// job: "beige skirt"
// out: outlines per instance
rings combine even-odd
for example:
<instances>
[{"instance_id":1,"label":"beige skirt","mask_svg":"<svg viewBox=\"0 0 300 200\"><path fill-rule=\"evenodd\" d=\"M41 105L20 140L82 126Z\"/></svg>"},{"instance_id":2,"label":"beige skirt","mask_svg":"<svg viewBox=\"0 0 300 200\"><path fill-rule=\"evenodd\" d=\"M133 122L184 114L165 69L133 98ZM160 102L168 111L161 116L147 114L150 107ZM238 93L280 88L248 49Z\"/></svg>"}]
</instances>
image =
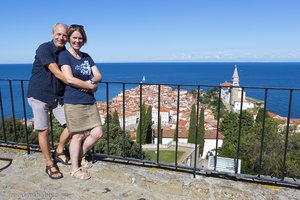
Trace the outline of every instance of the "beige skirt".
<instances>
[{"instance_id":1,"label":"beige skirt","mask_svg":"<svg viewBox=\"0 0 300 200\"><path fill-rule=\"evenodd\" d=\"M77 132L86 131L101 125L101 121L98 110L96 104L91 105L73 104L64 104L64 110L65 112L67 125L69 132Z\"/></svg>"}]
</instances>

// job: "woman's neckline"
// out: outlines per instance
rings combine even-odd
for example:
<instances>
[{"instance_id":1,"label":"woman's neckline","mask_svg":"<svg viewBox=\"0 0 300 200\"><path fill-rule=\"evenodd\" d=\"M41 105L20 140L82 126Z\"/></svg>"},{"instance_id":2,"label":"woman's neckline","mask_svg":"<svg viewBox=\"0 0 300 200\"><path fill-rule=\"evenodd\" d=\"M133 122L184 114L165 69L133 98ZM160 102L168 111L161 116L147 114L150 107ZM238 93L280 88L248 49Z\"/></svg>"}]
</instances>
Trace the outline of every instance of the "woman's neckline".
<instances>
[{"instance_id":1,"label":"woman's neckline","mask_svg":"<svg viewBox=\"0 0 300 200\"><path fill-rule=\"evenodd\" d=\"M79 50L79 53L78 53L71 49L68 49L69 53L77 60L81 60L82 58L82 54Z\"/></svg>"}]
</instances>

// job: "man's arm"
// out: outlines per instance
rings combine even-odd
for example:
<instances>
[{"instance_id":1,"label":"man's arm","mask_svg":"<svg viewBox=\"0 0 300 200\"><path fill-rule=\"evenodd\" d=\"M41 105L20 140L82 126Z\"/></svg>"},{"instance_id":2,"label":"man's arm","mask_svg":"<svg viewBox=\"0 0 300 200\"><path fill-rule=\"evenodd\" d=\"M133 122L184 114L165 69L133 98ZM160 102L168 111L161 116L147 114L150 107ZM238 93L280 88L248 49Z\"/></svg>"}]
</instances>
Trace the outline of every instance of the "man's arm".
<instances>
[{"instance_id":1,"label":"man's arm","mask_svg":"<svg viewBox=\"0 0 300 200\"><path fill-rule=\"evenodd\" d=\"M56 63L52 63L48 65L48 69L52 72L55 77L62 81L66 84L67 84L67 81L62 72L59 68L57 64Z\"/></svg>"}]
</instances>

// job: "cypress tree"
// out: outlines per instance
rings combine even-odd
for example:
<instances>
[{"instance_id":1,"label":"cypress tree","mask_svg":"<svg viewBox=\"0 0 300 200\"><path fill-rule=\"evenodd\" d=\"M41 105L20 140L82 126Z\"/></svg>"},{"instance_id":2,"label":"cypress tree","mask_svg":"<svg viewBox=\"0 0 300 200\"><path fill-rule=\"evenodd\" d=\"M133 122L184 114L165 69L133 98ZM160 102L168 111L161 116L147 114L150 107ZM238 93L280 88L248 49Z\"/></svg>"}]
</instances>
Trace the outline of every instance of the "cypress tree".
<instances>
[{"instance_id":1,"label":"cypress tree","mask_svg":"<svg viewBox=\"0 0 300 200\"><path fill-rule=\"evenodd\" d=\"M146 108L145 103L143 103L142 108L142 125L141 124L141 118L139 121L138 128L137 126L136 138L136 142L139 143L145 144L146 142ZM142 126L142 131L141 138L140 137L140 127Z\"/></svg>"},{"instance_id":2,"label":"cypress tree","mask_svg":"<svg viewBox=\"0 0 300 200\"><path fill-rule=\"evenodd\" d=\"M195 143L195 139L196 127L196 111L195 104L193 104L192 107L190 115L190 121L188 133L188 143Z\"/></svg>"},{"instance_id":3,"label":"cypress tree","mask_svg":"<svg viewBox=\"0 0 300 200\"><path fill-rule=\"evenodd\" d=\"M160 126L160 130L158 130L158 132L159 134L158 133L159 144L162 144L163 132L163 130ZM159 115L159 124L161 124L161 118Z\"/></svg>"},{"instance_id":4,"label":"cypress tree","mask_svg":"<svg viewBox=\"0 0 300 200\"><path fill-rule=\"evenodd\" d=\"M176 141L177 133L177 126L174 131L173 137L173 141Z\"/></svg>"},{"instance_id":5,"label":"cypress tree","mask_svg":"<svg viewBox=\"0 0 300 200\"><path fill-rule=\"evenodd\" d=\"M106 117L105 122L106 124L109 120L109 124L113 123L112 122L112 117L109 113Z\"/></svg>"},{"instance_id":6,"label":"cypress tree","mask_svg":"<svg viewBox=\"0 0 300 200\"><path fill-rule=\"evenodd\" d=\"M199 153L202 155L203 154L204 144L205 129L204 124L204 108L201 108L200 115L200 117L198 127L198 142L197 142L199 145Z\"/></svg>"},{"instance_id":7,"label":"cypress tree","mask_svg":"<svg viewBox=\"0 0 300 200\"><path fill-rule=\"evenodd\" d=\"M119 118L117 110L115 110L113 114L112 121L111 119L111 124L113 124L117 126L121 127L120 124Z\"/></svg>"},{"instance_id":8,"label":"cypress tree","mask_svg":"<svg viewBox=\"0 0 300 200\"><path fill-rule=\"evenodd\" d=\"M152 142L152 108L153 107L149 106L146 113L146 133L145 131L146 135L146 142L147 144L151 144Z\"/></svg>"}]
</instances>

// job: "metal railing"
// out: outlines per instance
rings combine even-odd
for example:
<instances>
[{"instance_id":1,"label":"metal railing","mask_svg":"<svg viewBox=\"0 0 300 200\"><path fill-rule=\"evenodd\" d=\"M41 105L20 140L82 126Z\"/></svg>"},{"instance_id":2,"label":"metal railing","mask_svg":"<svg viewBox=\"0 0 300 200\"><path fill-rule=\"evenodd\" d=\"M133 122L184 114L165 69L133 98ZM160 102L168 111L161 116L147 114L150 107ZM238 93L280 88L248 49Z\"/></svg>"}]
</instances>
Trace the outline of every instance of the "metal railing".
<instances>
[{"instance_id":1,"label":"metal railing","mask_svg":"<svg viewBox=\"0 0 300 200\"><path fill-rule=\"evenodd\" d=\"M300 187L299 174L295 177L287 177L287 156L289 152L288 148L290 144L289 140L293 106L294 94L299 93L300 88L286 88L264 87L242 86L229 86L228 91L239 88L240 93L239 112L238 110L239 120L236 142L236 151L234 159L234 171L230 172L223 171L218 168L219 150L221 138L220 125L222 118L222 105L224 100L221 94L226 87L218 85L198 85L176 84L142 83L118 82L103 82L98 84L103 99L106 103L106 112L104 115L109 115L112 108L110 102L111 88L115 88L116 85L120 86L119 91L122 95L122 120L121 125L123 137L122 149L123 153L117 156L109 153L111 141L109 137L110 131L110 122L107 116L105 120L107 136L106 139L107 145L107 154L92 152L93 159L98 160L102 159L112 162L122 162L128 164L142 165L192 173L194 177L199 174L203 175L221 177L227 177L243 181L252 181L298 188ZM139 87L139 123L142 124L144 120L142 116L143 109L142 105L146 100L143 99L143 88L152 85L157 86L157 93L156 95L158 112L157 129L161 130L162 125L159 118L161 114L161 86L167 86L172 88L173 92L177 93L176 106L176 112L175 133L176 133L174 149L175 153L174 162L168 163L160 161L161 147L159 140L161 132L157 130L156 156L156 161L142 158L143 147L142 142L139 142L139 157L135 158L125 156L125 138L127 133L126 128L126 86L129 88ZM213 96L217 99L217 106L214 108L216 116L216 131L214 153L214 160L213 169L199 165L199 162L204 160L200 156L198 144L194 144L194 146L191 165L186 165L178 162L179 140L180 127L179 126L181 97L180 93L182 89L188 91L192 90L196 91L194 97L196 100L196 126L195 141L198 141L199 134L198 129L199 110L202 104L201 100L204 93L209 89L215 89L217 96ZM26 149L28 154L32 151L40 151L38 145L29 142L29 128L33 126L27 122L32 116L30 108L27 103L25 91L27 90L28 80L2 80L0 82L0 101L1 117L0 146L14 148ZM241 158L241 149L245 146L241 146L241 142L243 123L242 119L243 115L244 91L257 90L262 91L261 100L262 98L263 118L261 124L261 128L258 161L258 168L255 174L251 174L239 173L239 161ZM283 157L279 159L281 163L280 175L275 176L263 174L263 161L265 146L269 142L265 140L266 128L267 109L270 97L270 91L282 91L288 94L287 109L287 113L284 119L284 134L281 139L284 143ZM53 136L53 126L51 117L51 138L52 150L54 149L55 143ZM293 144L300 152L300 140ZM11 127L6 127L8 118L11 119ZM23 120L23 127L19 128L17 122ZM140 139L142 137L142 126L139 126ZM300 133L294 130L293 134L300 134ZM22 134L23 140L18 141ZM296 165L300 166L300 163L295 163ZM296 104L294 107L300 106Z\"/></svg>"}]
</instances>

